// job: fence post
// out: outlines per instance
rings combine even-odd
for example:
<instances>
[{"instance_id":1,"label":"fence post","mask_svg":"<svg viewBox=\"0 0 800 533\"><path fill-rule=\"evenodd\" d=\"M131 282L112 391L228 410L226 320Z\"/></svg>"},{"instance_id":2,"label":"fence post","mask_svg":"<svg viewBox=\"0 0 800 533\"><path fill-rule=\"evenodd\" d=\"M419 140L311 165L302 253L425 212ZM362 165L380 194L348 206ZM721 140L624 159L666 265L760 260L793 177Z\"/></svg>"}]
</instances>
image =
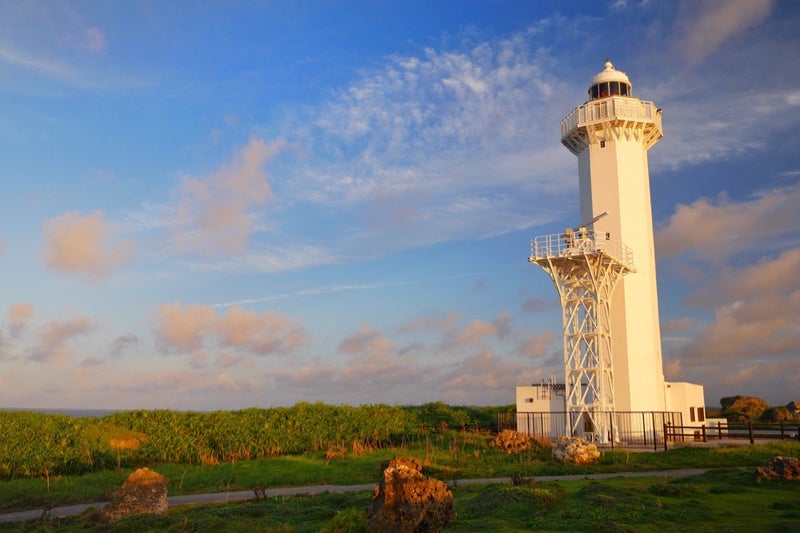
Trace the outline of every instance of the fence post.
<instances>
[{"instance_id":1,"label":"fence post","mask_svg":"<svg viewBox=\"0 0 800 533\"><path fill-rule=\"evenodd\" d=\"M665 421L664 426L664 436L665 434L664 443L664 451L668 451L668 444L666 436L667 432L667 424Z\"/></svg>"},{"instance_id":2,"label":"fence post","mask_svg":"<svg viewBox=\"0 0 800 533\"><path fill-rule=\"evenodd\" d=\"M614 413L612 412L608 415L610 419L610 428L611 434L610 432L611 449L614 450L614 439L615 441L614 434Z\"/></svg>"},{"instance_id":3,"label":"fence post","mask_svg":"<svg viewBox=\"0 0 800 533\"><path fill-rule=\"evenodd\" d=\"M705 424L702 424L701 428L702 430L702 442L707 442L706 433L706 428Z\"/></svg>"},{"instance_id":4,"label":"fence post","mask_svg":"<svg viewBox=\"0 0 800 533\"><path fill-rule=\"evenodd\" d=\"M781 434L780 432L781 442L784 438L784 422L782 421L780 421L780 426Z\"/></svg>"},{"instance_id":5,"label":"fence post","mask_svg":"<svg viewBox=\"0 0 800 533\"><path fill-rule=\"evenodd\" d=\"M655 422L655 413L651 411L651 420L653 431L653 439L654 451L657 451L658 447L657 436L657 430Z\"/></svg>"},{"instance_id":6,"label":"fence post","mask_svg":"<svg viewBox=\"0 0 800 533\"><path fill-rule=\"evenodd\" d=\"M754 444L753 424L752 421L749 421L748 423L749 435L750 445Z\"/></svg>"}]
</instances>

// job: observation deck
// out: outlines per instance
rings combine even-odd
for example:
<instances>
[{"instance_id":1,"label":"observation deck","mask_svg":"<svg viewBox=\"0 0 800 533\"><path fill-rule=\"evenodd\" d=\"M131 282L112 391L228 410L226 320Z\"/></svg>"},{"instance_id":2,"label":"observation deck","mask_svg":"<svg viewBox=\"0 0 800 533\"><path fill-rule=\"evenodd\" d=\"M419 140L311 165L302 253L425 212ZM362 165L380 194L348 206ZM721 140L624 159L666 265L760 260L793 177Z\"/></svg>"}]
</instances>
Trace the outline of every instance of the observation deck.
<instances>
[{"instance_id":1,"label":"observation deck","mask_svg":"<svg viewBox=\"0 0 800 533\"><path fill-rule=\"evenodd\" d=\"M535 263L541 260L568 259L572 257L597 254L604 254L619 263L629 272L634 272L633 252L627 245L610 237L607 233L580 228L576 231L568 230L563 233L538 236L531 240L529 262Z\"/></svg>"},{"instance_id":2,"label":"observation deck","mask_svg":"<svg viewBox=\"0 0 800 533\"><path fill-rule=\"evenodd\" d=\"M641 132L641 138L648 149L660 139L663 135L661 110L651 101L642 101L635 97L623 96L613 96L599 99L591 100L576 108L561 121L561 141L573 154L577 155L587 147L592 140L592 133L610 126L613 128L622 126L634 129Z\"/></svg>"}]
</instances>

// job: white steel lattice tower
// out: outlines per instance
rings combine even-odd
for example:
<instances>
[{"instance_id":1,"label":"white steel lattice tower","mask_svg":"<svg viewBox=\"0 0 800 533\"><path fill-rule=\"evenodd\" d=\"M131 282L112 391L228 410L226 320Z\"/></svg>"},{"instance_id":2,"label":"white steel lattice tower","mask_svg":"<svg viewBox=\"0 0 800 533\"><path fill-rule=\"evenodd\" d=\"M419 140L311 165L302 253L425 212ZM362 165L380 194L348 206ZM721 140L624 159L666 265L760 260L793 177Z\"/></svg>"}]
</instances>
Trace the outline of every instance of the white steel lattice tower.
<instances>
[{"instance_id":1,"label":"white steel lattice tower","mask_svg":"<svg viewBox=\"0 0 800 533\"><path fill-rule=\"evenodd\" d=\"M550 276L559 294L562 310L565 373L566 433L572 436L589 436L603 443L614 439L611 414L614 410L614 386L612 357L611 314L612 293L619 279L633 270L633 259L630 251L624 244L611 240L608 235L595 233L584 226L574 230L570 228L563 234L541 236L532 240L529 261L542 267Z\"/></svg>"}]
</instances>

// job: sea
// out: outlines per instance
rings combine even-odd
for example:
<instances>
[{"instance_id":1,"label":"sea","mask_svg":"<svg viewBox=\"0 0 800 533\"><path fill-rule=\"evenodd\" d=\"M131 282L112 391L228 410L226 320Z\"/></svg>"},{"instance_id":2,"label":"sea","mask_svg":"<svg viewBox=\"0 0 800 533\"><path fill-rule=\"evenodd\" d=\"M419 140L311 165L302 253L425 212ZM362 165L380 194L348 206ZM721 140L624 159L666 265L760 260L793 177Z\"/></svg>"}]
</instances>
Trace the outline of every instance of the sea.
<instances>
[{"instance_id":1,"label":"sea","mask_svg":"<svg viewBox=\"0 0 800 533\"><path fill-rule=\"evenodd\" d=\"M78 418L87 417L102 417L119 411L120 410L98 409L70 409L66 408L62 409L58 408L47 409L41 408L0 408L0 411L11 412L35 412L45 414L59 414Z\"/></svg>"}]
</instances>

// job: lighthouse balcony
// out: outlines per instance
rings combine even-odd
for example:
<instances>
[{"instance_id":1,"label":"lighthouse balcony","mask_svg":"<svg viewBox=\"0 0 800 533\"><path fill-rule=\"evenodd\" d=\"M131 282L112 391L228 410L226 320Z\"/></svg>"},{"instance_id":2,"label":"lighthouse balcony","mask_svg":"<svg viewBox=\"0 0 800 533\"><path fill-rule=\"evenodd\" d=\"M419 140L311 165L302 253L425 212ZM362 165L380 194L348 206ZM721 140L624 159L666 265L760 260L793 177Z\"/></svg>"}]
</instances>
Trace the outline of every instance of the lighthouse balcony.
<instances>
[{"instance_id":1,"label":"lighthouse balcony","mask_svg":"<svg viewBox=\"0 0 800 533\"><path fill-rule=\"evenodd\" d=\"M573 231L571 228L563 233L538 236L531 240L529 262L545 259L565 258L595 254L603 254L623 265L627 270L634 271L633 251L625 244L611 237L608 233L593 231L583 227Z\"/></svg>"},{"instance_id":2,"label":"lighthouse balcony","mask_svg":"<svg viewBox=\"0 0 800 533\"><path fill-rule=\"evenodd\" d=\"M662 135L661 112L653 102L640 100L632 97L617 96L588 101L575 109L561 121L561 133L562 143L576 154L588 141L588 132L601 128L603 124L613 123L634 127L643 132L643 138L647 139L648 147L657 141Z\"/></svg>"}]
</instances>

